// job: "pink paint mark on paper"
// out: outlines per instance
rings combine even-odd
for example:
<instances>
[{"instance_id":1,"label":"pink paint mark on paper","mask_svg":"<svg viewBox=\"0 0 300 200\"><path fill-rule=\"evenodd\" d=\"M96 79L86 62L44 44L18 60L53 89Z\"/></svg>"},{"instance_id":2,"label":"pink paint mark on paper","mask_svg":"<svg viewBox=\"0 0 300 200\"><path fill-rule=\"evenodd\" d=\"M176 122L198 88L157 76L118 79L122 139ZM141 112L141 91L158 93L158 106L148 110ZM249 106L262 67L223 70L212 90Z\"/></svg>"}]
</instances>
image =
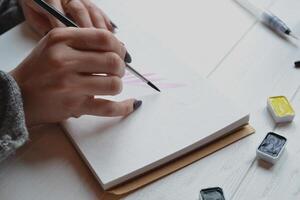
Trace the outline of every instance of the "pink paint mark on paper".
<instances>
[{"instance_id":1,"label":"pink paint mark on paper","mask_svg":"<svg viewBox=\"0 0 300 200\"><path fill-rule=\"evenodd\" d=\"M131 74L125 74L125 77L124 75L123 80L132 79L136 79L137 77L135 75ZM141 75L144 75L142 76L149 78L147 77L151 77L156 75L158 74L152 73L146 73Z\"/></svg>"},{"instance_id":2,"label":"pink paint mark on paper","mask_svg":"<svg viewBox=\"0 0 300 200\"><path fill-rule=\"evenodd\" d=\"M158 76L158 74L152 73L144 73L143 76L150 80L152 82L160 88L163 89L172 89L181 87L185 87L188 85L180 83L175 83L169 82L165 79L160 77L156 77ZM128 72L126 72L125 77L124 75L123 80L124 84L130 85L134 85L139 86L148 87L148 85L134 75Z\"/></svg>"},{"instance_id":3,"label":"pink paint mark on paper","mask_svg":"<svg viewBox=\"0 0 300 200\"><path fill-rule=\"evenodd\" d=\"M134 80L124 80L123 82L126 84L141 83L145 83L141 80L137 79L132 79ZM148 80L150 80L152 82L159 82L164 80L166 79L158 78L148 78Z\"/></svg>"}]
</instances>

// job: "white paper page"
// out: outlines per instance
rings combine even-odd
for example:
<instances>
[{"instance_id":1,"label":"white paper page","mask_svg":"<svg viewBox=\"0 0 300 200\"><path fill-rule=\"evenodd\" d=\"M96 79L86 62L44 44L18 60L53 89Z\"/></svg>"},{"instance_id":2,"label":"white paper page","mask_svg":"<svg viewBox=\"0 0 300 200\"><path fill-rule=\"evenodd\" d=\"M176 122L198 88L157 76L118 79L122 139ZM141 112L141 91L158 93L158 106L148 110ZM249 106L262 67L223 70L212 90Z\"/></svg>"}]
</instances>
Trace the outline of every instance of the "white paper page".
<instances>
[{"instance_id":1,"label":"white paper page","mask_svg":"<svg viewBox=\"0 0 300 200\"><path fill-rule=\"evenodd\" d=\"M105 189L125 181L168 161L208 142L248 122L247 113L238 109L235 105L220 94L192 70L170 53L169 49L162 46L158 40L143 32L134 32L129 36L137 41L134 46L136 58L131 65L136 68L161 89L161 93L157 92L128 72L123 79L124 85L124 90L122 94L115 97L105 97L110 99L121 100L132 97L143 100L143 105L139 110L125 118L108 118L88 116L84 116L78 119L71 119L64 123L65 128ZM234 126L228 126L236 122Z\"/></svg>"},{"instance_id":2,"label":"white paper page","mask_svg":"<svg viewBox=\"0 0 300 200\"><path fill-rule=\"evenodd\" d=\"M149 1L141 0L95 0L94 2L101 7L124 34L131 34L132 29L136 32L143 30L148 33L150 33L171 49L173 53L200 74L204 77L211 72L232 49L255 22L257 20L232 0L153 0ZM128 37L122 37L123 41L127 46L129 51L135 53L136 50L133 47L135 42L130 40L127 41ZM250 0L259 6L267 6L274 0ZM134 29L128 26L134 26Z\"/></svg>"}]
</instances>

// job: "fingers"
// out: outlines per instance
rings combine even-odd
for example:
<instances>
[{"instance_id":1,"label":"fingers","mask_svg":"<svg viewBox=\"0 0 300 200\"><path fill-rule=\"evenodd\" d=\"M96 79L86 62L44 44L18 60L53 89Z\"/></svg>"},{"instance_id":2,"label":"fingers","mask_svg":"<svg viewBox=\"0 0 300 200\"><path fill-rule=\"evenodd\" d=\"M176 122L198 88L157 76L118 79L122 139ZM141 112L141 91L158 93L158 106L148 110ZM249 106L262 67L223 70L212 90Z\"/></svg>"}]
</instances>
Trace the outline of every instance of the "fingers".
<instances>
[{"instance_id":1,"label":"fingers","mask_svg":"<svg viewBox=\"0 0 300 200\"><path fill-rule=\"evenodd\" d=\"M29 14L39 14L44 17L44 18L48 20L48 25L50 22L50 27L48 31L50 30L50 28L60 27L64 27L64 25L57 19L47 12L47 11L43 9L33 1L25 1L26 7L32 8ZM48 3L55 8L64 14L64 9L63 11L62 5L60 0L47 0L47 4ZM27 16L27 12L26 14L25 12L25 16Z\"/></svg>"},{"instance_id":2,"label":"fingers","mask_svg":"<svg viewBox=\"0 0 300 200\"><path fill-rule=\"evenodd\" d=\"M66 8L68 10L68 14L69 14L74 18L75 22L77 22L79 23L81 27L88 27L93 26L97 28L107 29L113 32L114 30L114 28L110 22L110 20L104 12L97 6L89 0L80 0L81 5L80 7L81 9L85 9L85 16L87 16L88 14L89 20L86 19L88 18L83 19L83 18L80 19L77 17L72 16L79 12L73 12L77 10L73 8L71 7L74 6L76 2L72 2L73 4L68 5L67 3ZM87 22L90 26L86 26L82 23ZM85 20L84 22L81 20ZM78 7L79 7L79 5L77 5ZM79 8L77 8L78 11Z\"/></svg>"},{"instance_id":3,"label":"fingers","mask_svg":"<svg viewBox=\"0 0 300 200\"><path fill-rule=\"evenodd\" d=\"M121 78L116 76L106 76L94 75L92 76L81 76L78 81L79 85L79 86L76 92L80 93L82 95L94 96L97 95L115 95L119 94L122 90L123 87Z\"/></svg>"},{"instance_id":4,"label":"fingers","mask_svg":"<svg viewBox=\"0 0 300 200\"><path fill-rule=\"evenodd\" d=\"M113 34L108 31L100 29L83 28L79 29L73 28L67 28L70 30L66 31L65 29L64 37L68 39L68 45L73 48L78 50L97 51L113 52L117 53L123 60L125 58L126 50L125 48L120 42Z\"/></svg>"},{"instance_id":5,"label":"fingers","mask_svg":"<svg viewBox=\"0 0 300 200\"><path fill-rule=\"evenodd\" d=\"M73 61L75 62L79 62L77 66L76 64L73 70L79 73L90 74L106 74L112 76L114 76L123 77L125 73L125 64L123 60L118 54L111 52L100 53L92 52L73 52L77 54L75 54L76 60Z\"/></svg>"},{"instance_id":6,"label":"fingers","mask_svg":"<svg viewBox=\"0 0 300 200\"><path fill-rule=\"evenodd\" d=\"M86 100L86 101L83 105L82 109L83 113L82 114L94 115L99 116L105 116L109 117L120 116L125 116L131 113L137 109L141 106L142 102L134 99L131 99L120 102L116 102L108 100L90 98Z\"/></svg>"},{"instance_id":7,"label":"fingers","mask_svg":"<svg viewBox=\"0 0 300 200\"><path fill-rule=\"evenodd\" d=\"M81 27L93 27L93 24L91 20L90 14L88 10L84 4L79 0L70 0L65 6L66 13L71 16L74 21ZM106 29L108 28L104 27L102 28L106 28Z\"/></svg>"},{"instance_id":8,"label":"fingers","mask_svg":"<svg viewBox=\"0 0 300 200\"><path fill-rule=\"evenodd\" d=\"M112 24L108 16L99 8L93 3L89 0L45 0L48 3L64 14L68 14L75 22L77 24L81 27L92 27L109 30L109 31L113 32L115 28ZM35 14L39 14L45 18L49 20L50 28L61 27L65 26L57 19L38 6L34 1L30 0L24 0L20 3L22 3L23 11L26 7L30 8L31 12L35 12ZM27 18L27 13L25 13L25 17Z\"/></svg>"},{"instance_id":9,"label":"fingers","mask_svg":"<svg viewBox=\"0 0 300 200\"><path fill-rule=\"evenodd\" d=\"M96 8L96 12L97 10L99 14L100 13L103 17L106 25L111 32L114 32L117 27L114 23L114 26L110 19L101 9L96 6L95 6ZM97 21L100 21L97 19L95 20L94 21L94 25L96 26Z\"/></svg>"},{"instance_id":10,"label":"fingers","mask_svg":"<svg viewBox=\"0 0 300 200\"><path fill-rule=\"evenodd\" d=\"M117 27L110 19L106 14L106 13L99 8L97 6L99 13L101 13L104 18L106 25L111 32L114 32Z\"/></svg>"},{"instance_id":11,"label":"fingers","mask_svg":"<svg viewBox=\"0 0 300 200\"><path fill-rule=\"evenodd\" d=\"M43 16L43 15L36 12L32 12L30 7L26 7L23 11L26 17L27 22L33 27L35 31L39 33L39 34L43 36L51 30L51 25L48 20L48 19Z\"/></svg>"},{"instance_id":12,"label":"fingers","mask_svg":"<svg viewBox=\"0 0 300 200\"><path fill-rule=\"evenodd\" d=\"M44 13L48 18L52 26L52 28L59 27L64 27L64 24L63 24L57 19L45 11L43 9L42 12L44 12ZM64 14L64 11L61 0L47 0L48 3L58 10Z\"/></svg>"},{"instance_id":13,"label":"fingers","mask_svg":"<svg viewBox=\"0 0 300 200\"><path fill-rule=\"evenodd\" d=\"M113 28L110 23L107 23L107 17L103 15L103 14L99 8L95 6L90 6L92 7L89 7L90 16L93 23L94 27L98 28L107 29L111 31L113 31Z\"/></svg>"},{"instance_id":14,"label":"fingers","mask_svg":"<svg viewBox=\"0 0 300 200\"><path fill-rule=\"evenodd\" d=\"M88 10L90 14L91 19L93 23L94 27L98 28L102 28L107 29L113 32L114 31L114 27L112 25L108 16L98 7L89 0L82 0L83 4L85 5Z\"/></svg>"}]
</instances>

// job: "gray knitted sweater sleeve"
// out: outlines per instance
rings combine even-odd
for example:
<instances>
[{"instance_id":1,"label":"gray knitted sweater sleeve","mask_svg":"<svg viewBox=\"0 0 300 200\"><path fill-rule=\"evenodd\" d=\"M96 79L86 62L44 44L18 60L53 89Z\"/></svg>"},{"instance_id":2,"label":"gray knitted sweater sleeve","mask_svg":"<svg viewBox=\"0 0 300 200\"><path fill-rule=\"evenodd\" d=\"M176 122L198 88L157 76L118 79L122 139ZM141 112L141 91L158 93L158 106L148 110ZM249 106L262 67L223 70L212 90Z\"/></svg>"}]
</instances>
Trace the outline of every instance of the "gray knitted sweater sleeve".
<instances>
[{"instance_id":1,"label":"gray knitted sweater sleeve","mask_svg":"<svg viewBox=\"0 0 300 200\"><path fill-rule=\"evenodd\" d=\"M9 75L1 71L0 72L0 162L9 156L9 155L14 153L16 149L23 145L28 139L28 132L26 128L24 113L22 99L19 87L13 78Z\"/></svg>"}]
</instances>

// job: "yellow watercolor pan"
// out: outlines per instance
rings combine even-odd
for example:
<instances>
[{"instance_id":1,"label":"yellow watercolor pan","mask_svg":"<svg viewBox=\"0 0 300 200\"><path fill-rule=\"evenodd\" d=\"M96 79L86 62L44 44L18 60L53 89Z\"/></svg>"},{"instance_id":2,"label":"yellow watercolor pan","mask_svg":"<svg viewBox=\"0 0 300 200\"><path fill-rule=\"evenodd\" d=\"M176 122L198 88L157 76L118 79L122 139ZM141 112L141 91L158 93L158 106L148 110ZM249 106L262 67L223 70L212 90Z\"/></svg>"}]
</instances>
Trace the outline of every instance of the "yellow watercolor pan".
<instances>
[{"instance_id":1,"label":"yellow watercolor pan","mask_svg":"<svg viewBox=\"0 0 300 200\"><path fill-rule=\"evenodd\" d=\"M272 116L275 122L277 123L292 122L295 116L295 112L290 103L288 99L284 96L275 96L273 97L269 97L267 103L268 109Z\"/></svg>"}]
</instances>

